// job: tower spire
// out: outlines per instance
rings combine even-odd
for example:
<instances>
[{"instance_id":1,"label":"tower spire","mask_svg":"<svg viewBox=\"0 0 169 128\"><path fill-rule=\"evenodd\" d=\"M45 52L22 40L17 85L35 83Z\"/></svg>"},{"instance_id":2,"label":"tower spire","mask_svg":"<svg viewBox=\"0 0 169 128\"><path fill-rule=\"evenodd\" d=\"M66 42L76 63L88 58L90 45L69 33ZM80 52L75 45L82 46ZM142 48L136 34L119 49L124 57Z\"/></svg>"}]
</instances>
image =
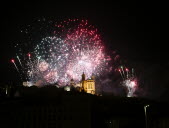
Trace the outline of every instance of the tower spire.
<instances>
[{"instance_id":1,"label":"tower spire","mask_svg":"<svg viewBox=\"0 0 169 128\"><path fill-rule=\"evenodd\" d=\"M83 71L82 77L82 81L86 80L85 79L85 75Z\"/></svg>"}]
</instances>

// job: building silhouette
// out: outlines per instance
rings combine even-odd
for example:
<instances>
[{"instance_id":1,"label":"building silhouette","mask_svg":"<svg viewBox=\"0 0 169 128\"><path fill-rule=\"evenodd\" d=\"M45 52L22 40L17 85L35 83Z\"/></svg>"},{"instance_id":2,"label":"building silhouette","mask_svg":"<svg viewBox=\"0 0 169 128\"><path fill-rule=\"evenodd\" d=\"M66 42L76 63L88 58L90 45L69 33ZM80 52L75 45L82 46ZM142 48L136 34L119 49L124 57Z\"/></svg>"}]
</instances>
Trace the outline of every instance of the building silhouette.
<instances>
[{"instance_id":1,"label":"building silhouette","mask_svg":"<svg viewBox=\"0 0 169 128\"><path fill-rule=\"evenodd\" d=\"M165 104L153 102L148 100L138 98L134 98L107 96L100 96L89 94L91 93L80 92L76 90L68 91L64 91L64 88L58 88L55 86L47 86L40 88L34 86L30 87L23 87L18 90L20 93L20 97L3 99L0 99L0 128L55 128L71 128L69 127L78 128L169 128L169 114L168 107L169 109L169 104ZM147 118L145 118L145 113L144 109L145 105L148 106L146 113Z\"/></svg>"}]
</instances>

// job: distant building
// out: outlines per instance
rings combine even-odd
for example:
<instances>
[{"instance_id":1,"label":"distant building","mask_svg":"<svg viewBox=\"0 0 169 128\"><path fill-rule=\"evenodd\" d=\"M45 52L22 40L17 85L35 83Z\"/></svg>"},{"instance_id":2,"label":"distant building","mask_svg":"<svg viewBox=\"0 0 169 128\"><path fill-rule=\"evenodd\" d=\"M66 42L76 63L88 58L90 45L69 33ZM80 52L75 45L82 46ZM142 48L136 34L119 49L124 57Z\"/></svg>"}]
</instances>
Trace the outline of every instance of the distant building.
<instances>
[{"instance_id":1,"label":"distant building","mask_svg":"<svg viewBox=\"0 0 169 128\"><path fill-rule=\"evenodd\" d=\"M71 79L69 87L68 85L66 86L65 87L66 92L68 88L69 91L68 87L71 88L72 87L77 88L75 89L81 92L83 91L87 93L94 94L95 94L95 80L93 75L91 78L92 79L87 79L87 81L84 73L82 74L82 78L80 82L75 84L74 80L72 79Z\"/></svg>"},{"instance_id":2,"label":"distant building","mask_svg":"<svg viewBox=\"0 0 169 128\"><path fill-rule=\"evenodd\" d=\"M86 79L86 77L84 73L82 75L82 78L80 82L79 83L75 83L73 79L70 80L70 84L65 86L64 89L66 91L71 91L71 89L72 87L77 89L77 90L81 92L83 91L87 93L94 94L96 94L95 87L95 79L93 75L90 79ZM40 88L41 84L41 81L40 80L35 83L29 82L23 82L23 86L28 87L34 86L32 85L39 86ZM58 87L60 86L55 85Z\"/></svg>"},{"instance_id":3,"label":"distant building","mask_svg":"<svg viewBox=\"0 0 169 128\"><path fill-rule=\"evenodd\" d=\"M26 81L28 82L23 82L23 86L28 87L33 86L33 84L34 83L30 82Z\"/></svg>"},{"instance_id":4,"label":"distant building","mask_svg":"<svg viewBox=\"0 0 169 128\"><path fill-rule=\"evenodd\" d=\"M84 72L82 75L82 79L79 85L80 85L81 89L81 92L83 89L84 92L92 94L95 94L95 80L93 75L91 78L92 79L88 79L86 80Z\"/></svg>"},{"instance_id":5,"label":"distant building","mask_svg":"<svg viewBox=\"0 0 169 128\"><path fill-rule=\"evenodd\" d=\"M65 92L66 91L70 91L71 89L71 87L67 85L64 87Z\"/></svg>"}]
</instances>

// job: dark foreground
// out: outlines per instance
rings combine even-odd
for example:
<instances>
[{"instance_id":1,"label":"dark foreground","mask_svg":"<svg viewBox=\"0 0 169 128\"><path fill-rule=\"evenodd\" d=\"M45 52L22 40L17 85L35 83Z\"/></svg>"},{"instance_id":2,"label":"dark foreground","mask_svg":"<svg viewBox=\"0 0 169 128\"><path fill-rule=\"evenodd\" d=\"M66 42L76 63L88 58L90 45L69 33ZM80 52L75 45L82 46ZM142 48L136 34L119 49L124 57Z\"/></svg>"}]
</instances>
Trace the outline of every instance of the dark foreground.
<instances>
[{"instance_id":1,"label":"dark foreground","mask_svg":"<svg viewBox=\"0 0 169 128\"><path fill-rule=\"evenodd\" d=\"M24 89L17 94L16 97L10 98L4 98L0 100L0 128L169 128L169 105L166 103L158 103L146 100L145 99L117 97L109 96L97 96L75 91L67 92L58 89L52 88L30 89Z\"/></svg>"}]
</instances>

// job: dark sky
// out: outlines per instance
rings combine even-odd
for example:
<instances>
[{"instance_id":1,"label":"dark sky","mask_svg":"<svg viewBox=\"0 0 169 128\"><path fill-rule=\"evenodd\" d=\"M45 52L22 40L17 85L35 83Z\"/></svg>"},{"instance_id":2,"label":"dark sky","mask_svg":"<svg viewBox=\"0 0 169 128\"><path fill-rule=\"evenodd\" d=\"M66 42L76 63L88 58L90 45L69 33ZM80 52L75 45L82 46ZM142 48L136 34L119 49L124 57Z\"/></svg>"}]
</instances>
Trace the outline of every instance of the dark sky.
<instances>
[{"instance_id":1,"label":"dark sky","mask_svg":"<svg viewBox=\"0 0 169 128\"><path fill-rule=\"evenodd\" d=\"M3 8L1 8L1 48L0 52L1 74L1 81L9 81L14 79L13 74L15 74L11 67L10 60L15 54L12 43L20 38L18 33L19 31L19 27L22 25L30 24L35 18L50 17L57 19L70 18L86 18L99 29L105 41L107 47L108 47L112 50L117 50L121 57L126 60L133 63L140 65L147 65L139 69L145 68L149 71L155 70L160 68L165 69L169 67L168 44L168 8L166 3L160 2L155 2L151 3L145 2L124 2L111 2L113 3L84 1L85 2L43 2L31 3L27 2L21 3L6 3L2 4ZM166 78L166 80L169 76L167 74ZM160 71L159 74L164 71Z\"/></svg>"},{"instance_id":2,"label":"dark sky","mask_svg":"<svg viewBox=\"0 0 169 128\"><path fill-rule=\"evenodd\" d=\"M23 25L30 24L35 18L48 17L53 17L57 19L67 18L71 17L74 18L86 18L96 26L101 32L103 37L106 41L113 49L117 49L124 57L136 60L157 61L161 59L168 62L167 53L167 28L168 24L167 15L167 7L165 3L138 3L125 3L121 2L115 3L105 3L89 2L85 2L72 2L38 3L8 3L4 4L4 9L1 8L1 21L2 29L1 31L3 34L2 38L3 42L1 46L3 45L3 51L2 49L3 56L11 55L11 52L7 52L12 41L12 39L16 40L21 37L18 37L17 32L19 28L19 25Z\"/></svg>"}]
</instances>

